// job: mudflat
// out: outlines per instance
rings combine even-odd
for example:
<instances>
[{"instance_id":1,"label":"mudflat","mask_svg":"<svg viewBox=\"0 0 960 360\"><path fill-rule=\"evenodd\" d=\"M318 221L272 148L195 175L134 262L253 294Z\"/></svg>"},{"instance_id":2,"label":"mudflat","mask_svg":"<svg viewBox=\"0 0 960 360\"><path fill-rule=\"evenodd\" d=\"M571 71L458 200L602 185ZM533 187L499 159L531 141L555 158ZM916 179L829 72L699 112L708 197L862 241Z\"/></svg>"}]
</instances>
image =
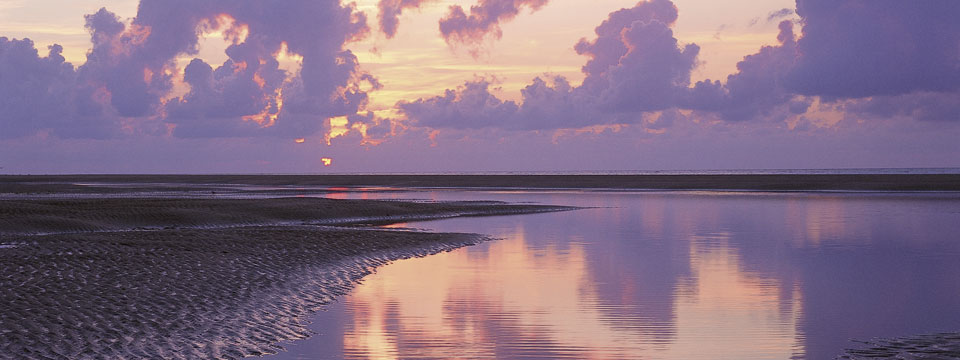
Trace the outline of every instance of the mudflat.
<instances>
[{"instance_id":1,"label":"mudflat","mask_svg":"<svg viewBox=\"0 0 960 360\"><path fill-rule=\"evenodd\" d=\"M379 224L460 216L501 215L561 210L570 208L490 202L441 202L437 203L364 200L340 200L317 198L216 199L174 198L155 198L45 199L14 199L0 200L0 234L34 234L58 232L75 232L191 228L207 228L261 225L334 225Z\"/></svg>"},{"instance_id":2,"label":"mudflat","mask_svg":"<svg viewBox=\"0 0 960 360\"><path fill-rule=\"evenodd\" d=\"M427 203L296 198L247 199L165 199L159 198L53 199L0 199L0 355L29 359L122 358L237 358L281 352L283 342L310 336L303 323L305 317L351 289L354 283L380 265L399 259L443 252L489 240L482 235L386 230L361 225L446 217L527 213L566 210L570 208L485 202Z\"/></svg>"},{"instance_id":3,"label":"mudflat","mask_svg":"<svg viewBox=\"0 0 960 360\"><path fill-rule=\"evenodd\" d=\"M148 185L158 183L193 185L232 184L302 186L354 186L410 187L507 188L543 188L689 190L754 190L777 191L831 190L868 191L960 191L960 174L748 174L744 175L110 175L0 176L0 192L42 191L46 189L85 189L74 183L127 183Z\"/></svg>"}]
</instances>

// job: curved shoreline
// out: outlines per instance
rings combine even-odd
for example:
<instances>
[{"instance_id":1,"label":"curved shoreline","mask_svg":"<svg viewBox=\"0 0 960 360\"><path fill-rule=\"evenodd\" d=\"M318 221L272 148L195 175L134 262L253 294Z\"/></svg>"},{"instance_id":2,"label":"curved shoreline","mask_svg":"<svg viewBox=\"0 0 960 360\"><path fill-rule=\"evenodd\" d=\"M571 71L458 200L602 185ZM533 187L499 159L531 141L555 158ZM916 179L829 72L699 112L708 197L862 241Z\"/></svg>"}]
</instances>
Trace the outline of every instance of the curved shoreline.
<instances>
[{"instance_id":1,"label":"curved shoreline","mask_svg":"<svg viewBox=\"0 0 960 360\"><path fill-rule=\"evenodd\" d=\"M564 210L569 208L483 203L413 203L311 199L233 200L127 200L16 201L0 201L0 212L16 212L20 215L0 221L3 244L17 245L0 249L0 302L6 307L0 314L0 352L24 358L237 358L275 353L282 349L282 342L310 336L303 322L309 315L350 290L356 282L380 266L396 260L429 255L476 244L491 239L477 234L450 234L292 224L297 221L323 223L355 224L395 216L426 218L455 214L486 215ZM169 220L176 220L198 207L205 216L186 223L192 227L162 227ZM247 226L229 221L259 213L258 221L282 225ZM59 233L40 235L12 234L13 232L54 227ZM146 230L134 228L146 225L161 228ZM346 218L337 216L363 214L359 217Z\"/></svg>"}]
</instances>

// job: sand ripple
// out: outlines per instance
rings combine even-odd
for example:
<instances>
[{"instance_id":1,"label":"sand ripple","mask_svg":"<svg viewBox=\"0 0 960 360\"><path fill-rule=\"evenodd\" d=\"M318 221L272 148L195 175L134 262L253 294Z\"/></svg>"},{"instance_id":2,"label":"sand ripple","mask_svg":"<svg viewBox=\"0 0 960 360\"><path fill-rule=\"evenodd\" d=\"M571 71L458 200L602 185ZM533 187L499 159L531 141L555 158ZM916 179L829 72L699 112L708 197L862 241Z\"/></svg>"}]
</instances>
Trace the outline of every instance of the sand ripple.
<instances>
[{"instance_id":1,"label":"sand ripple","mask_svg":"<svg viewBox=\"0 0 960 360\"><path fill-rule=\"evenodd\" d=\"M302 319L351 289L358 280L378 267L393 260L445 251L485 240L479 235L336 229L305 226L252 227L205 230L195 229L111 232L5 237L3 242L21 245L0 250L0 301L4 308L0 315L0 356L30 359L139 358L191 359L200 358L236 358L281 352L280 342L310 336Z\"/></svg>"},{"instance_id":2,"label":"sand ripple","mask_svg":"<svg viewBox=\"0 0 960 360\"><path fill-rule=\"evenodd\" d=\"M960 333L946 333L942 334L925 335L891 339L877 339L864 342L865 348L849 350L839 359L856 359L860 360L873 359L935 359L939 360L952 359L960 359Z\"/></svg>"}]
</instances>

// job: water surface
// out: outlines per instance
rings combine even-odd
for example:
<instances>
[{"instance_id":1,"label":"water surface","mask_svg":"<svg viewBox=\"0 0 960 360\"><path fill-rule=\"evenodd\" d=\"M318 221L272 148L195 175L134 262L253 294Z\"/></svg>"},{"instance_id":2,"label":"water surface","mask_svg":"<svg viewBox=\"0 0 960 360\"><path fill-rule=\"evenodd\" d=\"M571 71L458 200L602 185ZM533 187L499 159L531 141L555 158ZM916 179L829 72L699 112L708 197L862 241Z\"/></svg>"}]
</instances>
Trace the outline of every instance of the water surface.
<instances>
[{"instance_id":1,"label":"water surface","mask_svg":"<svg viewBox=\"0 0 960 360\"><path fill-rule=\"evenodd\" d=\"M960 194L894 194L666 192L599 192L449 191L342 193L332 197L438 200L496 200L591 207L580 211L516 216L455 219L393 225L434 231L486 233L504 239L421 259L404 260L381 268L347 296L312 320L317 336L288 346L290 352L276 356L282 359L344 358L468 358L723 359L831 359L857 344L850 341L960 330Z\"/></svg>"}]
</instances>

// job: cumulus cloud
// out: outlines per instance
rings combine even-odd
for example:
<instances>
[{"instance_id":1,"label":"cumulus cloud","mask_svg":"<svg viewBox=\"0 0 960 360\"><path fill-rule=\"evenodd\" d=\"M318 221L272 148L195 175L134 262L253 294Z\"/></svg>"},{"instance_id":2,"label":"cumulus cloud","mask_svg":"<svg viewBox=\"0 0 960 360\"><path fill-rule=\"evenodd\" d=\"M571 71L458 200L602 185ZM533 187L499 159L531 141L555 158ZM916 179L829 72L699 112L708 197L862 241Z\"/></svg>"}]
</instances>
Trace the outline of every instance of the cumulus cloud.
<instances>
[{"instance_id":1,"label":"cumulus cloud","mask_svg":"<svg viewBox=\"0 0 960 360\"><path fill-rule=\"evenodd\" d=\"M477 129L488 127L509 127L514 123L518 109L517 103L510 101L502 101L489 91L490 83L485 80L470 81L456 90L447 90L444 95L426 99L419 99L413 102L402 102L398 104L399 109L409 118L415 119L420 126L439 128Z\"/></svg>"},{"instance_id":2,"label":"cumulus cloud","mask_svg":"<svg viewBox=\"0 0 960 360\"><path fill-rule=\"evenodd\" d=\"M405 9L414 9L419 8L421 4L434 0L380 0L378 7L379 12L378 19L380 30L385 34L387 38L393 38L397 31L399 24L399 17Z\"/></svg>"},{"instance_id":3,"label":"cumulus cloud","mask_svg":"<svg viewBox=\"0 0 960 360\"><path fill-rule=\"evenodd\" d=\"M737 71L722 81L709 79L690 85L690 72L697 66L699 47L695 44L682 45L674 36L671 27L679 17L676 6L670 0L651 0L614 12L596 28L596 39L577 42L575 50L589 59L582 68L585 78L581 85L573 88L564 78L555 78L552 85L540 78L524 89L521 103L502 101L486 91L488 83L469 83L457 90L450 90L443 96L398 105L405 114L423 126L449 128L500 127L510 129L561 129L594 125L639 123L653 130L649 115L675 114L675 109L684 109L734 122L764 119L775 121L800 120L818 99L828 107L846 110L848 115L874 117L902 117L920 120L960 120L960 25L949 14L960 14L960 3L948 0L936 0L923 2L799 0L797 14L801 17L802 33L797 35L793 20L779 22L778 45L766 46L737 63ZM771 21L792 15L794 10L782 9L767 16ZM674 122L668 121L656 124L658 131Z\"/></svg>"},{"instance_id":4,"label":"cumulus cloud","mask_svg":"<svg viewBox=\"0 0 960 360\"><path fill-rule=\"evenodd\" d=\"M448 14L441 20L439 26L442 35L448 43L456 43L476 46L482 42L486 36L491 35L498 39L502 37L501 22L510 20L516 17L524 7L535 11L547 4L548 0L480 0L478 4L470 7L469 14L459 5L450 6Z\"/></svg>"},{"instance_id":5,"label":"cumulus cloud","mask_svg":"<svg viewBox=\"0 0 960 360\"><path fill-rule=\"evenodd\" d=\"M102 131L84 130L101 128L105 121L122 122L128 127L147 121L167 123L177 136L195 137L250 136L266 135L303 137L318 131L326 118L357 113L368 101L366 91L380 87L376 79L360 70L357 58L344 45L369 33L364 14L337 0L299 0L278 2L218 0L185 1L141 0L136 17L126 23L104 8L85 17L92 44L85 63L77 68L63 62L60 46L53 47L48 57L40 58L29 40L4 40L3 51L11 66L1 71L0 92L35 91L32 103L7 101L15 96L6 97L0 111L30 114L13 118L4 117L4 137L23 136L49 127L60 136L103 134ZM195 58L181 75L177 65L178 58L197 54L201 35L219 31L232 43L227 50L228 59L222 64L211 65ZM294 75L280 68L277 58L283 51L302 58L300 70ZM180 76L190 89L188 94L170 99L172 89Z\"/></svg>"},{"instance_id":6,"label":"cumulus cloud","mask_svg":"<svg viewBox=\"0 0 960 360\"><path fill-rule=\"evenodd\" d=\"M629 50L622 36L624 30L633 26L634 22L649 23L654 21L668 25L674 24L678 17L678 11L675 5L669 0L655 0L647 2L641 2L632 8L615 11L595 29L596 39L589 41L583 38L574 46L577 53L590 58L581 71L588 76L583 85L589 89L602 86L603 79L605 74L612 68L618 65L620 60Z\"/></svg>"},{"instance_id":7,"label":"cumulus cloud","mask_svg":"<svg viewBox=\"0 0 960 360\"><path fill-rule=\"evenodd\" d=\"M656 111L674 107L681 93L688 87L690 80L690 73L696 63L699 47L693 43L680 48L667 24L654 20L650 21L637 20L622 32L622 42L629 50L621 57L617 66L609 68L603 75L603 83L606 87L600 95L606 108L619 112Z\"/></svg>"},{"instance_id":8,"label":"cumulus cloud","mask_svg":"<svg viewBox=\"0 0 960 360\"><path fill-rule=\"evenodd\" d=\"M888 0L797 0L798 28L790 19L779 22L778 44L763 47L738 63L737 72L724 79L706 80L691 84L690 77L698 62L699 46L676 39L672 29L680 13L670 0L649 0L611 13L595 30L595 37L580 40L573 49L586 58L583 83L578 86L559 76L538 77L521 91L522 99L515 101L498 98L487 80L470 81L439 96L397 103L397 110L418 126L433 128L534 130L581 128L595 125L636 124L659 132L684 121L690 109L699 115L730 121L800 119L815 103L845 112L848 117L872 118L883 117L938 121L960 121L960 24L951 15L960 13L960 3L953 0L904 1ZM125 22L104 8L84 18L93 44L85 63L77 68L63 60L61 47L54 45L42 56L30 40L0 39L0 139L45 134L63 137L110 137L121 133L167 131L179 137L272 136L302 138L322 130L327 118L345 116L375 136L391 135L399 122L361 114L369 100L368 92L381 86L375 77L362 71L357 57L345 47L369 32L364 14L336 0L291 0L278 3L250 0L141 0L136 18ZM489 35L500 36L500 25L525 9L538 10L548 0L481 0L468 11L454 5L440 23L441 32L450 43L476 44ZM231 44L221 65L194 59L181 72L176 61L197 54L201 35L221 32ZM396 18L405 9L416 7L429 0L382 0L379 26L388 34L396 33ZM303 58L296 74L281 68L276 58L285 53ZM174 97L171 92L180 80L190 90ZM769 19L780 19L793 13L785 9L770 13Z\"/></svg>"},{"instance_id":9,"label":"cumulus cloud","mask_svg":"<svg viewBox=\"0 0 960 360\"><path fill-rule=\"evenodd\" d=\"M956 18L960 11L960 2L952 0L901 1L897 0L847 1L823 0L798 0L797 13L802 17L803 35L798 41L796 63L791 70L788 87L799 94L841 98L855 98L879 95L897 95L920 91L946 92L960 90L960 21Z\"/></svg>"},{"instance_id":10,"label":"cumulus cloud","mask_svg":"<svg viewBox=\"0 0 960 360\"><path fill-rule=\"evenodd\" d=\"M64 108L65 100L72 94L62 94L63 90L70 89L68 84L73 82L73 66L63 62L59 47L52 48L47 56L41 58L30 40L11 40L5 37L0 37L0 111L3 115L0 119L0 138L17 137L50 125L58 118L66 114L69 110ZM54 94L47 91L52 88L58 90Z\"/></svg>"},{"instance_id":11,"label":"cumulus cloud","mask_svg":"<svg viewBox=\"0 0 960 360\"><path fill-rule=\"evenodd\" d=\"M796 54L796 39L792 22L784 21L779 24L778 46L763 46L758 53L747 56L737 64L738 72L729 76L723 85L718 81L705 80L697 83L692 89L688 89L681 107L697 110L717 112L726 120L731 121L751 120L768 115L779 106L790 102L796 96L783 87L784 79L794 61Z\"/></svg>"},{"instance_id":12,"label":"cumulus cloud","mask_svg":"<svg viewBox=\"0 0 960 360\"><path fill-rule=\"evenodd\" d=\"M104 107L103 93L79 80L72 64L65 62L60 45L50 46L48 54L41 58L32 41L28 39L19 40L0 37L0 114L0 138L13 138L35 134L41 131L63 137L87 137L98 138L107 137L118 131L118 124Z\"/></svg>"},{"instance_id":13,"label":"cumulus cloud","mask_svg":"<svg viewBox=\"0 0 960 360\"><path fill-rule=\"evenodd\" d=\"M574 87L563 77L538 78L522 91L523 99L520 105L512 101L503 101L488 92L489 83L483 81L467 83L457 90L448 90L445 95L413 102L404 102L398 105L405 114L422 126L441 128L477 128L498 126L513 129L559 129L620 122L641 122L640 116L623 115L674 108L681 101L690 82L690 73L696 64L699 47L694 44L680 46L671 29L677 18L677 8L668 0L655 0L639 3L635 7L614 12L596 30L597 37L592 40L583 39L574 47L578 53L591 58L583 68L586 78L581 86Z\"/></svg>"}]
</instances>

